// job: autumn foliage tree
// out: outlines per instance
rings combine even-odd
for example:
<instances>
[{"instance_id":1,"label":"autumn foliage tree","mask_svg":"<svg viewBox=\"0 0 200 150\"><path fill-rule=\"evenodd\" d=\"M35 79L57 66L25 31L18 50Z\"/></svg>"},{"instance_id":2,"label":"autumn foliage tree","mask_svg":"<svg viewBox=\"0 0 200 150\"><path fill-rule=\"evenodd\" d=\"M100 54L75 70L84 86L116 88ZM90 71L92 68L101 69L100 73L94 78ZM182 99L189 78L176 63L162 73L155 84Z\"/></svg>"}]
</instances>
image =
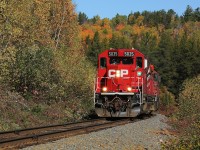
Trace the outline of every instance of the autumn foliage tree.
<instances>
[{"instance_id":1,"label":"autumn foliage tree","mask_svg":"<svg viewBox=\"0 0 200 150\"><path fill-rule=\"evenodd\" d=\"M1 36L0 41L0 80L2 84L7 84L20 93L25 97L30 98L34 95L39 97L43 100L49 101L71 100L80 97L80 101L84 99L90 100L90 92L85 93L85 91L93 91L89 88L92 88L91 82L93 75L92 67L88 67L91 65L85 59L85 54L82 48L80 40L80 32L77 19L77 15L74 10L74 6L70 0L22 0L19 2L12 0L8 1L1 1L1 15L4 17L0 25ZM85 70L87 67L92 69Z\"/></svg>"}]
</instances>

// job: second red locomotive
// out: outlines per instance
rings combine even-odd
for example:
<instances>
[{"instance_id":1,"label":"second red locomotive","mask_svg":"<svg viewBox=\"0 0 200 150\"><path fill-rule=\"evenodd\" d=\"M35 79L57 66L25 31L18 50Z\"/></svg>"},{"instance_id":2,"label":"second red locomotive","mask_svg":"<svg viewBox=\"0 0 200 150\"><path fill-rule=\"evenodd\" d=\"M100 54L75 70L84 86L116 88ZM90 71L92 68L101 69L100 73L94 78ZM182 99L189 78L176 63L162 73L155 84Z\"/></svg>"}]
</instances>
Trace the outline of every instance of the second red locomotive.
<instances>
[{"instance_id":1,"label":"second red locomotive","mask_svg":"<svg viewBox=\"0 0 200 150\"><path fill-rule=\"evenodd\" d=\"M98 116L103 117L134 117L142 113L148 113L154 111L158 109L159 93L159 86L158 88L160 78L158 73L154 70L154 66L150 64L147 58L142 53L135 49L112 49L110 50L106 50L98 56L98 62L97 77L95 81L95 89L94 96L95 110Z\"/></svg>"}]
</instances>

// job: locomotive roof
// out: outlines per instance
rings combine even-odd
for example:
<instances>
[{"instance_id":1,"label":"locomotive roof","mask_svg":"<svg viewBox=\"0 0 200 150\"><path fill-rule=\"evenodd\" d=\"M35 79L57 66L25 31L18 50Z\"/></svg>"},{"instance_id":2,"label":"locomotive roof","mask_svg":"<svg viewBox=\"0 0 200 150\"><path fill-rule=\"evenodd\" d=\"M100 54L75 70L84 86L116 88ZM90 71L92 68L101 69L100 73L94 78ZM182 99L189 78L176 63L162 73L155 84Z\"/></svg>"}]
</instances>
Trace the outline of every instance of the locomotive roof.
<instances>
[{"instance_id":1,"label":"locomotive roof","mask_svg":"<svg viewBox=\"0 0 200 150\"><path fill-rule=\"evenodd\" d=\"M119 52L126 51L131 52L131 51L140 55L144 55L143 56L145 55L143 53L136 49L108 49L99 54L99 56L103 55L107 55L108 53L109 52L113 52L111 51L115 52L118 51Z\"/></svg>"}]
</instances>

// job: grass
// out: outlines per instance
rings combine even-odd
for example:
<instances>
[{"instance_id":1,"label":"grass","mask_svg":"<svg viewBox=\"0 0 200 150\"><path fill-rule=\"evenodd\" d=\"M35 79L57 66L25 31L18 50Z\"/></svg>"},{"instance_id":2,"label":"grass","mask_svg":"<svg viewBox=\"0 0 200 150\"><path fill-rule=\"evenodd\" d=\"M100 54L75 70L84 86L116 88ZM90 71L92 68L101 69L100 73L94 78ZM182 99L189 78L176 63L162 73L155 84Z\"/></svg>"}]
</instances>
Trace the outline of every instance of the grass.
<instances>
[{"instance_id":1,"label":"grass","mask_svg":"<svg viewBox=\"0 0 200 150\"><path fill-rule=\"evenodd\" d=\"M27 100L25 99L17 93L15 92L11 92L7 89L2 87L0 87L0 115L1 113L0 120L0 131L4 131L17 129L24 128L39 126L43 125L54 124L62 123L76 120L77 119L82 119L83 115L83 114L87 113L85 109L81 108L81 106L76 104L75 101L64 101L56 102L49 104L50 103L47 104L43 101L41 101L37 99Z\"/></svg>"}]
</instances>

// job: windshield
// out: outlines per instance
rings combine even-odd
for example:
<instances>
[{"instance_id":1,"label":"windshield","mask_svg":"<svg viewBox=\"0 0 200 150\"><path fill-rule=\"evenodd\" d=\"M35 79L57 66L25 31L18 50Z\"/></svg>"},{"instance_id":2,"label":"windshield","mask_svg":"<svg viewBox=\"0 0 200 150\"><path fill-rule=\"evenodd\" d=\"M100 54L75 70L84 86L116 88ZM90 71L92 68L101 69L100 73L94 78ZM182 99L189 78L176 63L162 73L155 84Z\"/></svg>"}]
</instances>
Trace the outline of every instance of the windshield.
<instances>
[{"instance_id":1,"label":"windshield","mask_svg":"<svg viewBox=\"0 0 200 150\"><path fill-rule=\"evenodd\" d=\"M111 57L110 60L110 64L120 64L121 63L126 65L127 64L133 64L133 58L129 57Z\"/></svg>"}]
</instances>

